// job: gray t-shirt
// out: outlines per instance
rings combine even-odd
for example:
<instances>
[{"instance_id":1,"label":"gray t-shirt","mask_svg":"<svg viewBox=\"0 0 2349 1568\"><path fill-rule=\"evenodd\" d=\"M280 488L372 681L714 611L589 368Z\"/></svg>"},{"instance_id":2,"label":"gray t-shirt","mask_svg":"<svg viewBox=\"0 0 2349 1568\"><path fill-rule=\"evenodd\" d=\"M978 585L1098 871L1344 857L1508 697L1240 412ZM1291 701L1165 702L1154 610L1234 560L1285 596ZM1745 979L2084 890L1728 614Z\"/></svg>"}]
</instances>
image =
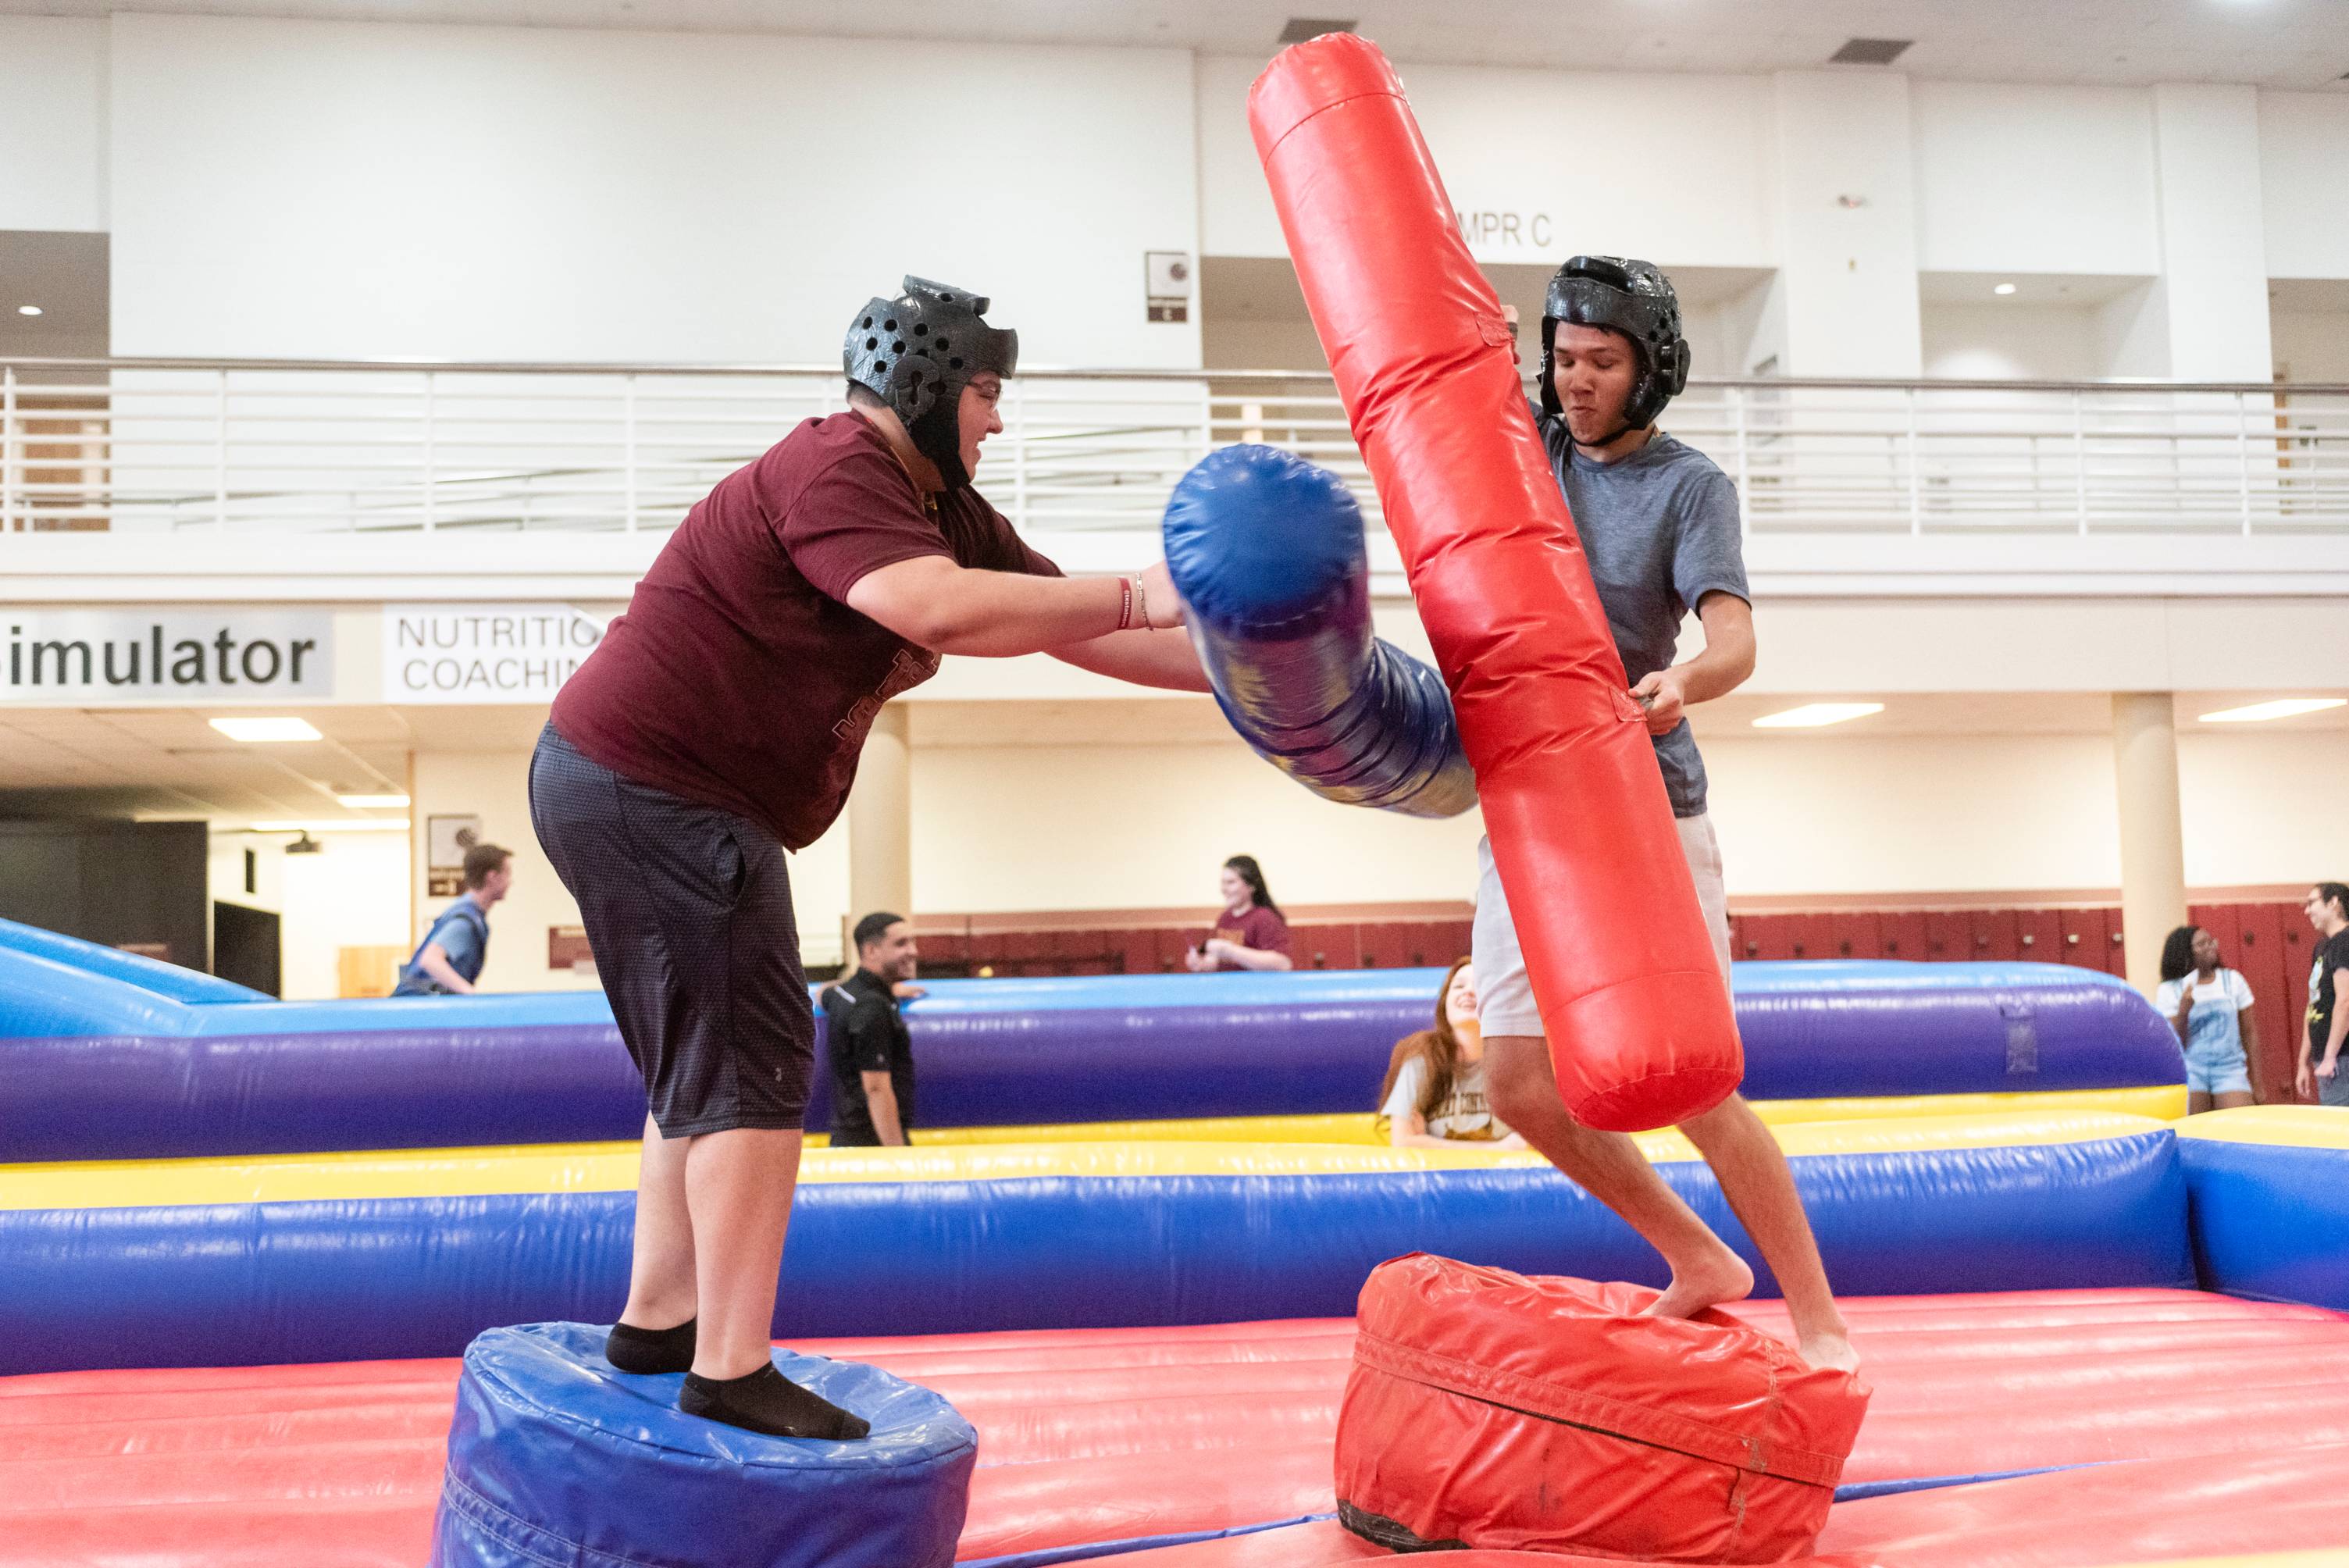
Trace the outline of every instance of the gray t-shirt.
<instances>
[{"instance_id":1,"label":"gray t-shirt","mask_svg":"<svg viewBox=\"0 0 2349 1568\"><path fill-rule=\"evenodd\" d=\"M1562 419L1535 407L1536 420L1576 525L1628 679L1633 684L1672 663L1678 630L1687 613L1710 593L1721 590L1751 603L1742 554L1737 497L1733 483L1709 458L1661 431L1638 451L1612 464L1599 464L1574 449ZM1652 739L1676 817L1692 818L1706 811L1706 773L1687 720Z\"/></svg>"}]
</instances>

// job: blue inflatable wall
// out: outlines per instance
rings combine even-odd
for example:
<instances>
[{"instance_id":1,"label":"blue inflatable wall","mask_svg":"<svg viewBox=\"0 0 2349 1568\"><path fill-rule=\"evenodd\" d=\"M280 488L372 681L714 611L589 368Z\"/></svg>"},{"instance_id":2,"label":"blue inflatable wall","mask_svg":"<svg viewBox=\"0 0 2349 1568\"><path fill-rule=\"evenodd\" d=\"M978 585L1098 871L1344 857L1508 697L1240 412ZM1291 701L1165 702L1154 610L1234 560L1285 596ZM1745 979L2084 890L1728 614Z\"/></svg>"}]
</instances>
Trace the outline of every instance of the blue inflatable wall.
<instances>
[{"instance_id":1,"label":"blue inflatable wall","mask_svg":"<svg viewBox=\"0 0 2349 1568\"><path fill-rule=\"evenodd\" d=\"M1663 1283L1656 1255L1606 1209L1533 1157L1485 1157L1444 1169L1412 1151L1173 1144L818 1153L799 1190L775 1330L792 1336L1188 1323L1347 1315L1371 1267L1423 1247L1511 1269ZM105 1366L227 1365L452 1355L486 1326L534 1320L610 1321L622 1303L628 1272L634 1195L626 1190L511 1190L514 1166L450 1173L449 1162L397 1155L353 1172L321 1162L330 1190L435 1182L422 1194L190 1203L184 1167L131 1173L153 1196L119 1208L0 1208L0 1374ZM1837 1289L1861 1295L2194 1283L2177 1139L2165 1125L2129 1116L2084 1115L1832 1124L1785 1131L1796 1179ZM1672 1185L1760 1268L1705 1167L1684 1158L1661 1167ZM250 1178L264 1194L293 1181L282 1168ZM606 1176L633 1180L625 1158Z\"/></svg>"},{"instance_id":2,"label":"blue inflatable wall","mask_svg":"<svg viewBox=\"0 0 2349 1568\"><path fill-rule=\"evenodd\" d=\"M0 1162L610 1140L634 1136L643 1124L643 1092L600 992L313 1003L182 1000L23 950L0 947L0 991L13 1038L0 1038ZM1428 1022L1440 971L1420 970L930 982L930 995L906 1008L920 1071L920 1123L929 1128L1363 1111L1370 1109L1394 1041ZM2184 1067L2175 1035L2142 998L2109 975L2056 965L1823 962L1737 965L1733 983L1752 1099L2053 1090L2180 1083ZM829 1076L820 1072L808 1126L829 1125Z\"/></svg>"}]
</instances>

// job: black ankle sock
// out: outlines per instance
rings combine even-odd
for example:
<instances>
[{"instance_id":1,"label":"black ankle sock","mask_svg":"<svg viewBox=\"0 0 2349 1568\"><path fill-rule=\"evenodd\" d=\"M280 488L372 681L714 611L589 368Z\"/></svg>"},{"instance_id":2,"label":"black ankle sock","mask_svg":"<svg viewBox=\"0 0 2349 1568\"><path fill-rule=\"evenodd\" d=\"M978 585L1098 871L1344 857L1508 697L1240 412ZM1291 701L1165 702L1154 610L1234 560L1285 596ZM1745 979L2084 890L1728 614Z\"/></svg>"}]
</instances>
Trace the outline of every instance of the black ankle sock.
<instances>
[{"instance_id":1,"label":"black ankle sock","mask_svg":"<svg viewBox=\"0 0 2349 1568\"><path fill-rule=\"evenodd\" d=\"M839 1440L863 1439L869 1435L869 1423L788 1380L771 1363L745 1377L719 1381L688 1373L678 1404L685 1413L774 1436Z\"/></svg>"},{"instance_id":2,"label":"black ankle sock","mask_svg":"<svg viewBox=\"0 0 2349 1568\"><path fill-rule=\"evenodd\" d=\"M616 1324L608 1335L605 1349L606 1359L619 1370L634 1374L683 1373L689 1371L696 1349L696 1318L670 1328L657 1330L642 1328L622 1323Z\"/></svg>"}]
</instances>

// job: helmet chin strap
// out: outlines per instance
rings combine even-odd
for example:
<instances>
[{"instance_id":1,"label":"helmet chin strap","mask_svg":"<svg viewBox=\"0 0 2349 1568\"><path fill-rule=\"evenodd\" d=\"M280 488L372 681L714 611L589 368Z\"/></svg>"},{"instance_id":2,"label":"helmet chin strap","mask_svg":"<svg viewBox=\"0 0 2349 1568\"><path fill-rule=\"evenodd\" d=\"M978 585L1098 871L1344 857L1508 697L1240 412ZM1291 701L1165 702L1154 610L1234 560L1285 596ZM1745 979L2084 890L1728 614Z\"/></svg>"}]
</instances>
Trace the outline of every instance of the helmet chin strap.
<instances>
[{"instance_id":1,"label":"helmet chin strap","mask_svg":"<svg viewBox=\"0 0 2349 1568\"><path fill-rule=\"evenodd\" d=\"M1625 417L1615 429L1600 438L1591 441L1585 441L1572 437L1570 428L1568 433L1573 445L1579 449L1591 449L1606 446L1637 428Z\"/></svg>"},{"instance_id":2,"label":"helmet chin strap","mask_svg":"<svg viewBox=\"0 0 2349 1568\"><path fill-rule=\"evenodd\" d=\"M969 486L972 478L961 459L959 449L959 397L950 398L940 397L908 429L916 449L937 468L946 490L951 492Z\"/></svg>"}]
</instances>

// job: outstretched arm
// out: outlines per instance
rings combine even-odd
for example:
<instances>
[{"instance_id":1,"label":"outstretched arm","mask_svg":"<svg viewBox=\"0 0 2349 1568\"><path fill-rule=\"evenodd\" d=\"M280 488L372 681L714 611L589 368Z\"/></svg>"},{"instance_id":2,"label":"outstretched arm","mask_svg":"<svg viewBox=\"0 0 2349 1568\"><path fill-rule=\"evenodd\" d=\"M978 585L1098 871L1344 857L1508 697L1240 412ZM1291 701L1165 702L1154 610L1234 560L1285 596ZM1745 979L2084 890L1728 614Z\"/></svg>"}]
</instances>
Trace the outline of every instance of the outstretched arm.
<instances>
[{"instance_id":1,"label":"outstretched arm","mask_svg":"<svg viewBox=\"0 0 2349 1568\"><path fill-rule=\"evenodd\" d=\"M845 593L846 604L918 645L942 654L1004 657L1059 649L1115 634L1126 599L1117 578L1068 579L963 567L944 555L922 555L877 568L858 579ZM1168 629L1179 624L1181 609L1162 565L1146 574L1146 599L1151 625Z\"/></svg>"},{"instance_id":2,"label":"outstretched arm","mask_svg":"<svg viewBox=\"0 0 2349 1568\"><path fill-rule=\"evenodd\" d=\"M1049 650L1055 658L1093 673L1137 685L1180 691L1206 692L1213 689L1188 637L1179 633L1134 631L1114 634Z\"/></svg>"}]
</instances>

